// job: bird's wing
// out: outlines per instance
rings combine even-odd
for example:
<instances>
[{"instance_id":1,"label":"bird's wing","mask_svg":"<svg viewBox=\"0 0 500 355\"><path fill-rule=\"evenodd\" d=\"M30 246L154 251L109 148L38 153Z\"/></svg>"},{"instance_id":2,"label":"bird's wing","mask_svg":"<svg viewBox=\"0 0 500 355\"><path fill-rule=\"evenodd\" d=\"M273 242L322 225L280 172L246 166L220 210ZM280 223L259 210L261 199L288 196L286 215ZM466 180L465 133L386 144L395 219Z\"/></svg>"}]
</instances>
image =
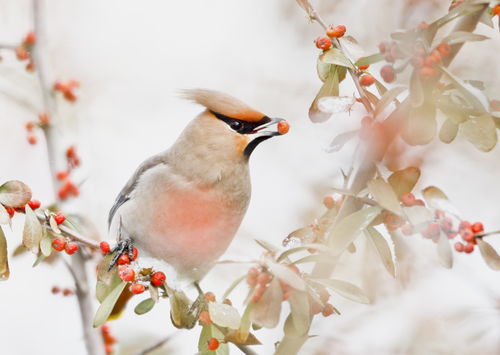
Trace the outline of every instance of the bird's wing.
<instances>
[{"instance_id":1,"label":"bird's wing","mask_svg":"<svg viewBox=\"0 0 500 355\"><path fill-rule=\"evenodd\" d=\"M144 172L158 165L166 163L164 154L159 154L149 158L142 163L136 170L133 175L122 189L118 195L109 213L108 220L108 228L110 228L113 218L116 212L119 208L123 204L130 199L131 194L134 190L136 186L139 179Z\"/></svg>"}]
</instances>

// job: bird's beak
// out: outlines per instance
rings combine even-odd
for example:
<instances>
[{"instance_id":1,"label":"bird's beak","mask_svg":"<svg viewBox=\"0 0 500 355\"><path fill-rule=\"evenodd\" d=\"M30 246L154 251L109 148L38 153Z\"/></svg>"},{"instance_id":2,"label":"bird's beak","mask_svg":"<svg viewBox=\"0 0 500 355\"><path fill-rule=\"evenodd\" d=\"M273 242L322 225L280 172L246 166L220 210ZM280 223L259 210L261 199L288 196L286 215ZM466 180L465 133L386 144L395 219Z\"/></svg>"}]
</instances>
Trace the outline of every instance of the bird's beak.
<instances>
[{"instance_id":1,"label":"bird's beak","mask_svg":"<svg viewBox=\"0 0 500 355\"><path fill-rule=\"evenodd\" d=\"M284 134L288 132L288 125L287 121L281 118L268 118L265 123L259 126L251 132L251 134L260 133L259 136L266 136L270 137ZM275 130L270 131L266 130L265 129L274 125L275 125Z\"/></svg>"}]
</instances>

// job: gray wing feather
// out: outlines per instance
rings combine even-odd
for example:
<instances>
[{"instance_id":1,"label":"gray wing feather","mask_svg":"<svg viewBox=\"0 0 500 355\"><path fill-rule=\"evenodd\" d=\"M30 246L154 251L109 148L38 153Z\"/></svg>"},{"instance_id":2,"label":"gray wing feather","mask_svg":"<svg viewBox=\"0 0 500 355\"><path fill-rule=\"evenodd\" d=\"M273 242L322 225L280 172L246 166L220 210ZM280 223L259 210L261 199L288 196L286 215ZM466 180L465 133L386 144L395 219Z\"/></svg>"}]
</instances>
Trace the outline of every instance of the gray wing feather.
<instances>
[{"instance_id":1,"label":"gray wing feather","mask_svg":"<svg viewBox=\"0 0 500 355\"><path fill-rule=\"evenodd\" d=\"M131 194L134 190L141 175L146 171L160 164L165 164L165 157L163 153L151 157L144 161L136 170L133 175L122 189L118 195L109 213L108 220L108 229L111 225L111 223L116 212L119 208L123 204L130 199Z\"/></svg>"}]
</instances>

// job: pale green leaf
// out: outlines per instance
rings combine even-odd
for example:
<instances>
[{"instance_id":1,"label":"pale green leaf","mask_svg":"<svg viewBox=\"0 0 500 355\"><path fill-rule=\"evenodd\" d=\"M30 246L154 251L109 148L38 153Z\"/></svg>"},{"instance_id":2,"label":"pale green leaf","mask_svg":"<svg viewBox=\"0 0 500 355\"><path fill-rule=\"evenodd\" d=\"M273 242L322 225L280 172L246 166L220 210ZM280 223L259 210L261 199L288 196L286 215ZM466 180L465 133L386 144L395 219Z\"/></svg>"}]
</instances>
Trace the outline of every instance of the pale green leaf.
<instances>
[{"instance_id":1,"label":"pale green leaf","mask_svg":"<svg viewBox=\"0 0 500 355\"><path fill-rule=\"evenodd\" d=\"M43 235L40 242L40 251L41 251L43 255L47 257L51 255L53 249L52 248L52 239L48 234L44 228L43 231Z\"/></svg>"},{"instance_id":2,"label":"pale green leaf","mask_svg":"<svg viewBox=\"0 0 500 355\"><path fill-rule=\"evenodd\" d=\"M299 335L306 335L309 329L310 321L310 310L308 296L307 292L295 291L291 293L289 299L291 310L292 321L295 329Z\"/></svg>"},{"instance_id":3,"label":"pale green leaf","mask_svg":"<svg viewBox=\"0 0 500 355\"><path fill-rule=\"evenodd\" d=\"M282 264L277 263L270 259L265 260L267 266L272 274L293 288L300 290L305 290L305 284L301 277L294 272L291 268Z\"/></svg>"},{"instance_id":4,"label":"pale green leaf","mask_svg":"<svg viewBox=\"0 0 500 355\"><path fill-rule=\"evenodd\" d=\"M424 93L424 92L420 78L420 76L416 70L414 72L413 70L410 80L410 84L409 91L411 106L414 107L421 107L424 103L425 98Z\"/></svg>"},{"instance_id":5,"label":"pale green leaf","mask_svg":"<svg viewBox=\"0 0 500 355\"><path fill-rule=\"evenodd\" d=\"M352 69L356 69L352 63L339 49L335 48L331 48L320 55L319 59L323 62L329 64L331 64L341 66Z\"/></svg>"},{"instance_id":6,"label":"pale green leaf","mask_svg":"<svg viewBox=\"0 0 500 355\"><path fill-rule=\"evenodd\" d=\"M252 321L266 328L273 328L277 326L280 318L283 295L282 289L279 281L277 277L274 277L261 298L255 305L251 313L250 318Z\"/></svg>"},{"instance_id":7,"label":"pale green leaf","mask_svg":"<svg viewBox=\"0 0 500 355\"><path fill-rule=\"evenodd\" d=\"M319 100L324 97L333 96L339 96L339 77L340 71L339 67L335 65L331 65L328 76L323 85L316 96L309 109L309 117L311 121L316 123L323 122L327 120L331 117L331 113L326 113L321 111L318 106Z\"/></svg>"},{"instance_id":8,"label":"pale green leaf","mask_svg":"<svg viewBox=\"0 0 500 355\"><path fill-rule=\"evenodd\" d=\"M0 227L0 281L4 281L8 279L10 274L8 260L8 256L7 243L5 235L3 231L2 227Z\"/></svg>"},{"instance_id":9,"label":"pale green leaf","mask_svg":"<svg viewBox=\"0 0 500 355\"><path fill-rule=\"evenodd\" d=\"M384 55L380 53L378 53L365 57L362 58L357 61L356 61L354 65L357 67L359 66L370 65L384 60Z\"/></svg>"},{"instance_id":10,"label":"pale green leaf","mask_svg":"<svg viewBox=\"0 0 500 355\"><path fill-rule=\"evenodd\" d=\"M289 256L295 253L311 249L327 252L331 251L328 247L322 244L315 243L311 243L309 244L304 244L298 247L292 248L287 250L280 254L278 258L277 257L277 262L280 262L284 260ZM309 229L311 228L306 227Z\"/></svg>"},{"instance_id":11,"label":"pale green leaf","mask_svg":"<svg viewBox=\"0 0 500 355\"><path fill-rule=\"evenodd\" d=\"M263 240L256 240L258 239L254 240L263 248L270 252L274 254L278 253L280 250L279 248Z\"/></svg>"},{"instance_id":12,"label":"pale green leaf","mask_svg":"<svg viewBox=\"0 0 500 355\"><path fill-rule=\"evenodd\" d=\"M461 132L463 133L466 139L470 142L477 148L482 151L487 152L491 151L497 144L497 135L495 122L489 114L485 114L480 116L471 116L469 120L462 124L460 127Z\"/></svg>"},{"instance_id":13,"label":"pale green leaf","mask_svg":"<svg viewBox=\"0 0 500 355\"><path fill-rule=\"evenodd\" d=\"M251 324L251 315L252 311L255 306L255 303L251 302L249 302L246 307L242 317L238 333L239 337L239 338L242 342L246 341L248 337Z\"/></svg>"},{"instance_id":14,"label":"pale green leaf","mask_svg":"<svg viewBox=\"0 0 500 355\"><path fill-rule=\"evenodd\" d=\"M459 125L455 123L452 119L447 119L442 125L439 133L439 137L441 141L448 144L452 142L456 137L458 132L459 126Z\"/></svg>"},{"instance_id":15,"label":"pale green leaf","mask_svg":"<svg viewBox=\"0 0 500 355\"><path fill-rule=\"evenodd\" d=\"M335 292L343 297L359 303L369 304L370 301L362 289L357 286L346 281L333 279L312 279L312 281L319 283Z\"/></svg>"},{"instance_id":16,"label":"pale green leaf","mask_svg":"<svg viewBox=\"0 0 500 355\"><path fill-rule=\"evenodd\" d=\"M6 209L5 208L1 203L0 205L0 225L5 224L9 224L11 220L10 221L10 217Z\"/></svg>"},{"instance_id":17,"label":"pale green leaf","mask_svg":"<svg viewBox=\"0 0 500 355\"><path fill-rule=\"evenodd\" d=\"M452 268L453 264L453 255L450 243L448 238L447 235L442 232L441 232L438 240L437 247L437 249L438 257L440 264L446 268Z\"/></svg>"},{"instance_id":18,"label":"pale green leaf","mask_svg":"<svg viewBox=\"0 0 500 355\"><path fill-rule=\"evenodd\" d=\"M489 267L494 270L500 270L500 257L496 250L488 243L481 238L476 238L480 252L484 260Z\"/></svg>"},{"instance_id":19,"label":"pale green leaf","mask_svg":"<svg viewBox=\"0 0 500 355\"><path fill-rule=\"evenodd\" d=\"M105 323L108 319L119 297L122 293L127 283L122 281L111 291L101 304L98 309L94 317L93 326L97 327Z\"/></svg>"},{"instance_id":20,"label":"pale green leaf","mask_svg":"<svg viewBox=\"0 0 500 355\"><path fill-rule=\"evenodd\" d=\"M489 102L487 98L482 91L470 84L465 82L459 78L454 75L443 66L440 66L440 70L447 76L458 90L469 103L473 106L475 110L486 113L488 112Z\"/></svg>"},{"instance_id":21,"label":"pale green leaf","mask_svg":"<svg viewBox=\"0 0 500 355\"><path fill-rule=\"evenodd\" d=\"M406 88L402 87L395 87L384 93L375 109L374 115L376 117L381 114L390 103L394 101L397 101L397 96L406 91Z\"/></svg>"},{"instance_id":22,"label":"pale green leaf","mask_svg":"<svg viewBox=\"0 0 500 355\"><path fill-rule=\"evenodd\" d=\"M408 145L424 145L430 142L436 134L437 126L436 117L436 106L429 104L425 104L419 107L414 107L410 109L410 112L403 128L402 137Z\"/></svg>"},{"instance_id":23,"label":"pale green leaf","mask_svg":"<svg viewBox=\"0 0 500 355\"><path fill-rule=\"evenodd\" d=\"M146 313L153 309L153 306L154 308L156 302L151 298L147 298L139 303L135 308L134 311L136 314L141 315Z\"/></svg>"},{"instance_id":24,"label":"pale green leaf","mask_svg":"<svg viewBox=\"0 0 500 355\"><path fill-rule=\"evenodd\" d=\"M208 302L208 309L212 322L222 327L226 327L232 329L238 329L240 326L241 318L239 314L237 309L229 305L215 302Z\"/></svg>"},{"instance_id":25,"label":"pale green leaf","mask_svg":"<svg viewBox=\"0 0 500 355\"><path fill-rule=\"evenodd\" d=\"M409 207L404 207L403 209L408 220L413 226L417 227L421 227L430 223L433 219L433 214L426 207L422 206L413 206Z\"/></svg>"},{"instance_id":26,"label":"pale green leaf","mask_svg":"<svg viewBox=\"0 0 500 355\"><path fill-rule=\"evenodd\" d=\"M372 196L375 201L378 202L381 207L394 213L401 216L403 213L397 196L390 184L389 184L381 178L377 178L368 182L367 187L369 192Z\"/></svg>"},{"instance_id":27,"label":"pale green leaf","mask_svg":"<svg viewBox=\"0 0 500 355\"><path fill-rule=\"evenodd\" d=\"M212 338L220 339L224 339L224 334L213 324L203 325L198 344L198 348L199 352L198 355L229 355L229 349L228 345L224 343L220 343L218 348L213 351L209 350L207 346L208 344L208 340Z\"/></svg>"},{"instance_id":28,"label":"pale green leaf","mask_svg":"<svg viewBox=\"0 0 500 355\"><path fill-rule=\"evenodd\" d=\"M28 205L26 205L25 210L25 220L23 232L23 245L34 254L38 254L40 241L43 234L41 225L36 215Z\"/></svg>"},{"instance_id":29,"label":"pale green leaf","mask_svg":"<svg viewBox=\"0 0 500 355\"><path fill-rule=\"evenodd\" d=\"M482 35L476 34L466 31L455 31L443 39L443 42L447 42L451 45L468 41L480 41L484 40L489 39L489 37Z\"/></svg>"},{"instance_id":30,"label":"pale green leaf","mask_svg":"<svg viewBox=\"0 0 500 355\"><path fill-rule=\"evenodd\" d=\"M386 240L375 228L371 227L367 227L365 230L365 234L367 238L371 241L384 266L391 276L395 277L395 268L393 259L391 251L388 244Z\"/></svg>"},{"instance_id":31,"label":"pale green leaf","mask_svg":"<svg viewBox=\"0 0 500 355\"><path fill-rule=\"evenodd\" d=\"M434 208L449 212L456 215L459 213L454 206L450 202L448 198L444 192L438 188L434 186L430 186L421 191L424 198L428 205Z\"/></svg>"}]
</instances>

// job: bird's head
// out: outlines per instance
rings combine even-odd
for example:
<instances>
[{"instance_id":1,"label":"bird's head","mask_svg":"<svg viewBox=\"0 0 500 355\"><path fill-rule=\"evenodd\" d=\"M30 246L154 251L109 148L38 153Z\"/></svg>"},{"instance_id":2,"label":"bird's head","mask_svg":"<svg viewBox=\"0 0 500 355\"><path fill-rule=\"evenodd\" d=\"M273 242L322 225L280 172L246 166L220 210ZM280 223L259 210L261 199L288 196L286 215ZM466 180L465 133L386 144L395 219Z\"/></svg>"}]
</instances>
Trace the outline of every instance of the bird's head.
<instances>
[{"instance_id":1,"label":"bird's head","mask_svg":"<svg viewBox=\"0 0 500 355\"><path fill-rule=\"evenodd\" d=\"M247 160L255 148L262 142L270 138L287 133L289 127L287 122L283 119L279 118L271 118L247 105L239 100L229 95L216 91L203 89L184 90L185 97L205 107L207 111L203 112L189 127L204 136L205 144L218 149L225 150L225 153L234 154Z\"/></svg>"}]
</instances>

